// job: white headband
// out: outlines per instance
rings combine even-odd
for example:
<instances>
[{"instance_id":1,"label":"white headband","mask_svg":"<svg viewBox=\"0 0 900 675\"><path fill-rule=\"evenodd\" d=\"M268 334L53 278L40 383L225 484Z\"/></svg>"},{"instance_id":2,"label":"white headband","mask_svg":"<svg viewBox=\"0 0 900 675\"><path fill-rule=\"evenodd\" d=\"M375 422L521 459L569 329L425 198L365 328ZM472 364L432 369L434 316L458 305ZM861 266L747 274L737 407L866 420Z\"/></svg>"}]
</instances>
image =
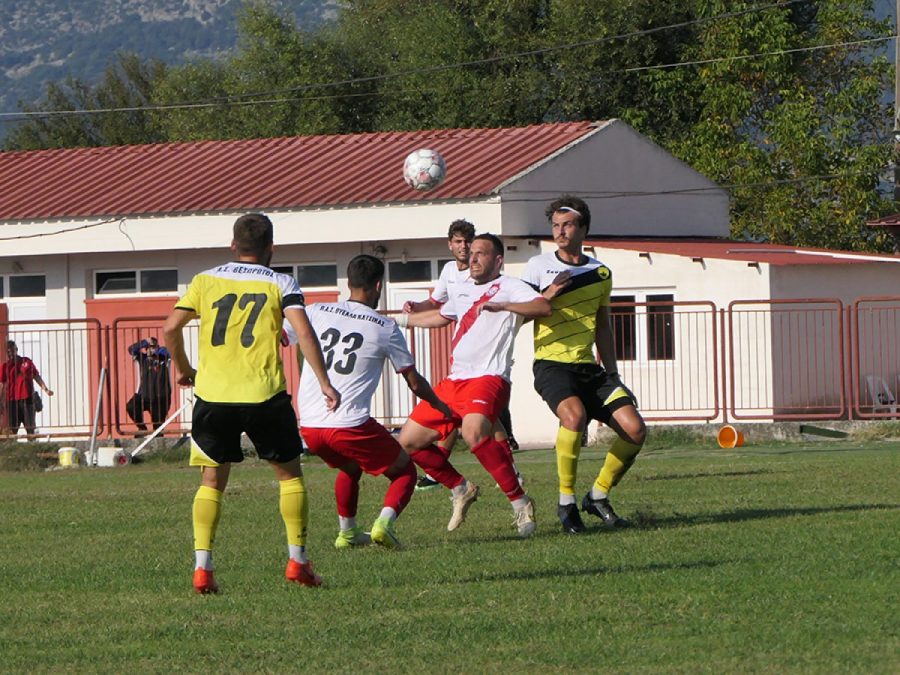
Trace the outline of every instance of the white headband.
<instances>
[{"instance_id":1,"label":"white headband","mask_svg":"<svg viewBox=\"0 0 900 675\"><path fill-rule=\"evenodd\" d=\"M571 212L575 214L580 218L583 217L581 213L575 209L567 206L563 206L559 208L556 211Z\"/></svg>"}]
</instances>

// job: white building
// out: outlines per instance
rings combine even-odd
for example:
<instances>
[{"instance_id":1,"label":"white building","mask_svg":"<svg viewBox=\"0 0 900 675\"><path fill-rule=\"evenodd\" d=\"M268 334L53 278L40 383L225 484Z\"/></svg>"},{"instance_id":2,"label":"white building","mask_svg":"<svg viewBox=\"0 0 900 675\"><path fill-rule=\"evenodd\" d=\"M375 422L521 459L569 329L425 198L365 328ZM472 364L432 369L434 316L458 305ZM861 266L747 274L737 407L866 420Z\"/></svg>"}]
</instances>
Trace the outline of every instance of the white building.
<instances>
[{"instance_id":1,"label":"white building","mask_svg":"<svg viewBox=\"0 0 900 675\"><path fill-rule=\"evenodd\" d=\"M592 252L613 268L617 296L643 300L712 301L720 308L732 300L801 297L843 297L891 293L900 287L900 268L890 256L818 257L802 253L772 253L774 248L728 241L728 193L621 122L614 120L499 129L449 130L0 153L0 287L12 322L8 331L27 341L21 352L34 356L61 393L51 427L84 424L83 413L64 413L96 383L95 372L108 353L119 404L135 385L124 344L159 323L194 274L229 258L230 229L236 216L253 210L268 213L276 224L274 266L294 271L311 301L346 294L345 267L354 254L374 253L384 258L388 271L384 309L398 309L406 299L425 297L448 255L445 238L450 221L466 217L480 230L501 235L508 247L506 273L517 275L529 257L549 248L545 205L561 193L579 194L592 206ZM512 408L515 432L521 442L544 442L555 437L556 421L532 389L530 331L525 327L517 343ZM418 193L404 185L400 171L405 155L417 147L437 148L448 162L448 179L433 191ZM88 337L58 348L37 337L50 320L68 320L80 327L115 326L110 345L94 345ZM661 400L660 412L716 405L674 391ZM382 410L385 417L403 416L406 404L392 384ZM630 365L634 373L652 374L636 351ZM418 339L419 356L433 348L433 339ZM84 360L84 370L74 371L68 360ZM122 421L121 410L113 410L110 422Z\"/></svg>"}]
</instances>

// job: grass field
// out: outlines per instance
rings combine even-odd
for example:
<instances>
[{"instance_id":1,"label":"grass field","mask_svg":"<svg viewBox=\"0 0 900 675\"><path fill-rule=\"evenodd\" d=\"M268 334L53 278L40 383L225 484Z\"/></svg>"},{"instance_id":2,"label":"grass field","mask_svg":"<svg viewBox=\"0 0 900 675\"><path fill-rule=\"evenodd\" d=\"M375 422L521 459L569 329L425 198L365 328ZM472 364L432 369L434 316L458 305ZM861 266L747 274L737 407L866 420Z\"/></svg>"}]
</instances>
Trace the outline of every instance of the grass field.
<instances>
[{"instance_id":1,"label":"grass field","mask_svg":"<svg viewBox=\"0 0 900 675\"><path fill-rule=\"evenodd\" d=\"M895 442L824 443L744 447L732 452L694 446L647 450L613 496L618 511L638 524L632 530L564 536L555 520L555 465L551 450L526 451L517 457L538 506L538 533L529 541L515 539L508 505L470 455L455 455L458 466L484 488L462 529L446 533L450 504L445 490L417 494L397 526L407 550L396 552L371 549L338 552L331 547L337 529L331 494L332 473L315 460L305 466L311 501L310 553L327 586L318 590L291 586L282 581L286 550L271 470L257 462L234 469L215 549L221 595L196 597L189 586L192 563L190 509L198 474L181 466L150 462L128 468L0 473L0 670L7 672L318 672L521 672L899 673L900 453ZM377 514L386 481L366 477L359 520L367 525ZM599 467L601 452L585 449L578 486L586 489Z\"/></svg>"}]
</instances>

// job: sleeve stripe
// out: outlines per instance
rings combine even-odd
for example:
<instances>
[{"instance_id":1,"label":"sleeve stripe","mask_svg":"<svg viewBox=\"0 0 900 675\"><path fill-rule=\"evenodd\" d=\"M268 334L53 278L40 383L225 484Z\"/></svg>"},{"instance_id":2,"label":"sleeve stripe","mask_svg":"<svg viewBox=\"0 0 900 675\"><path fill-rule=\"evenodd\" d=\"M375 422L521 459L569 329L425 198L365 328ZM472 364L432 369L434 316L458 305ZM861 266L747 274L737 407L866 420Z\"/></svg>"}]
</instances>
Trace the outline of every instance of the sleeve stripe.
<instances>
[{"instance_id":1,"label":"sleeve stripe","mask_svg":"<svg viewBox=\"0 0 900 675\"><path fill-rule=\"evenodd\" d=\"M282 300L282 309L285 309L289 307L305 307L305 300L302 293L298 293L294 294L289 294L284 296Z\"/></svg>"}]
</instances>

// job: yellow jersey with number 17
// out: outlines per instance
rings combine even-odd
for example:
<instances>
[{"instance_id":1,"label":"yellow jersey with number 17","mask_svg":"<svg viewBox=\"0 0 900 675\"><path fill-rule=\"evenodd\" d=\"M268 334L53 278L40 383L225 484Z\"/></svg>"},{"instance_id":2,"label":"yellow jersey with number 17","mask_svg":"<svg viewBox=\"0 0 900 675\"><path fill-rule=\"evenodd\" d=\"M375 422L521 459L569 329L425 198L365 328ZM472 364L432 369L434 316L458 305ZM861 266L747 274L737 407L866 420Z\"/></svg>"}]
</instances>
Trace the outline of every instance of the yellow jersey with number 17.
<instances>
[{"instance_id":1,"label":"yellow jersey with number 17","mask_svg":"<svg viewBox=\"0 0 900 675\"><path fill-rule=\"evenodd\" d=\"M280 340L285 308L304 308L304 297L297 282L289 275L275 272L261 264L230 262L196 275L175 308L196 312L200 318L197 371L194 388L198 397L207 402L244 404L263 403L287 388L280 353Z\"/></svg>"}]
</instances>

